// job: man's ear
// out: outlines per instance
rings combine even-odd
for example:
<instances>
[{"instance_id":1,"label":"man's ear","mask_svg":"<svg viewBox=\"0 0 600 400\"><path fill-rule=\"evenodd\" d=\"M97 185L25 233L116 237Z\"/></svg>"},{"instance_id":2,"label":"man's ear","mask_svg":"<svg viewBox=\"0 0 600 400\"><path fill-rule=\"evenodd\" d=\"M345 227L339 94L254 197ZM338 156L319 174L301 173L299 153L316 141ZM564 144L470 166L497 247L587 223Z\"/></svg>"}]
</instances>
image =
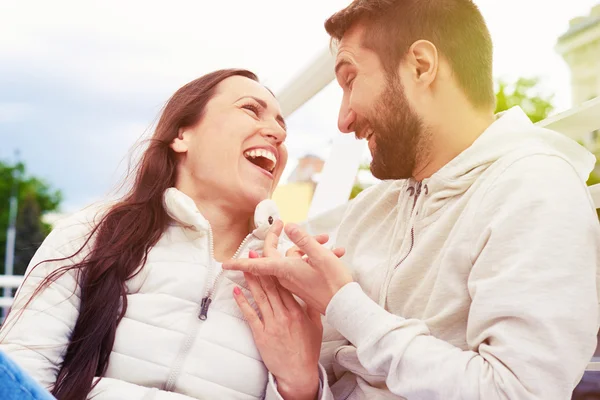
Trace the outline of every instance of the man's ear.
<instances>
[{"instance_id":1,"label":"man's ear","mask_svg":"<svg viewBox=\"0 0 600 400\"><path fill-rule=\"evenodd\" d=\"M186 153L188 150L188 138L189 132L184 128L179 128L177 137L171 142L170 146L174 152L179 153Z\"/></svg>"},{"instance_id":2,"label":"man's ear","mask_svg":"<svg viewBox=\"0 0 600 400\"><path fill-rule=\"evenodd\" d=\"M438 71L439 61L439 57L437 49L434 44L426 40L419 40L414 43L410 47L406 61L409 66L411 74L411 79L415 83L422 86L430 86L435 81Z\"/></svg>"}]
</instances>

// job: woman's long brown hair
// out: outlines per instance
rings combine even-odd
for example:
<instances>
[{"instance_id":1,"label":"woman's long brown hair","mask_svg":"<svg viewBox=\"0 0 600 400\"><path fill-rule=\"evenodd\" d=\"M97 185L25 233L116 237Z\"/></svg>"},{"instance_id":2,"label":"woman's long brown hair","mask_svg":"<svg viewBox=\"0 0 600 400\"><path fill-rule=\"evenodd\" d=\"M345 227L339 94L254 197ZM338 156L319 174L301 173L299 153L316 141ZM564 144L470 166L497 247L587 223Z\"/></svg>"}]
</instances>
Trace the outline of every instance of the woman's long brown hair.
<instances>
[{"instance_id":1,"label":"woman's long brown hair","mask_svg":"<svg viewBox=\"0 0 600 400\"><path fill-rule=\"evenodd\" d=\"M93 236L91 251L78 263L61 267L46 277L33 294L32 298L67 271L75 270L81 290L79 313L52 393L58 400L85 400L91 390L94 377L104 375L115 339L116 330L127 309L126 284L145 264L149 250L156 244L168 225L169 219L162 202L164 190L175 185L176 173L176 158L169 144L178 136L179 128L193 126L201 120L205 106L215 93L217 85L228 77L241 76L257 81L257 77L249 71L237 69L229 69L212 72L185 85L174 94L165 106L154 133L138 165L131 190L103 216L87 238L86 242L71 258L82 252Z\"/></svg>"}]
</instances>

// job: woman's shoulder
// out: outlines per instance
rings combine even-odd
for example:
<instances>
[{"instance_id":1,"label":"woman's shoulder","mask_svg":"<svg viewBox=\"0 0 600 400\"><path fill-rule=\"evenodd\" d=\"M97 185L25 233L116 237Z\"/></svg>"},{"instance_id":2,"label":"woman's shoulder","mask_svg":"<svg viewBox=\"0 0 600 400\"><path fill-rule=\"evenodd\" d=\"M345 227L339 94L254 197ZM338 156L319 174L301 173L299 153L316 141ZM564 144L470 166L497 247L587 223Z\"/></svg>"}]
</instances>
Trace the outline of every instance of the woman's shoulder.
<instances>
[{"instance_id":1,"label":"woman's shoulder","mask_svg":"<svg viewBox=\"0 0 600 400\"><path fill-rule=\"evenodd\" d=\"M107 203L102 203L89 206L76 212L63 217L54 222L51 232L43 242L43 246L52 248L66 257L73 254L82 247L102 218L111 206Z\"/></svg>"}]
</instances>

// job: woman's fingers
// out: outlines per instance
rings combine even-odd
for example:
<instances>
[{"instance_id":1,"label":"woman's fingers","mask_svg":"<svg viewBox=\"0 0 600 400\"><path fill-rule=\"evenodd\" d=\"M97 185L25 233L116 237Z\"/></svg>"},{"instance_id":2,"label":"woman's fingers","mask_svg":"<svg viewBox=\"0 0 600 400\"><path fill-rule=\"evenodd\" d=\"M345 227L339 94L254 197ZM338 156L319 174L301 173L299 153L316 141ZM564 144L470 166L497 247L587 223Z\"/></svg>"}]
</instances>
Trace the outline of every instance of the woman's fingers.
<instances>
[{"instance_id":1,"label":"woman's fingers","mask_svg":"<svg viewBox=\"0 0 600 400\"><path fill-rule=\"evenodd\" d=\"M275 318L284 314L288 310L282 299L280 295L280 291L278 289L278 284L276 278L269 276L259 276L261 277L256 277L260 283L267 297L273 311Z\"/></svg>"},{"instance_id":2,"label":"woman's fingers","mask_svg":"<svg viewBox=\"0 0 600 400\"><path fill-rule=\"evenodd\" d=\"M234 298L239 307L241 311L248 323L255 337L261 332L263 331L264 327L263 323L258 315L254 309L250 304L243 293L240 288L236 286L234 289Z\"/></svg>"},{"instance_id":3,"label":"woman's fingers","mask_svg":"<svg viewBox=\"0 0 600 400\"><path fill-rule=\"evenodd\" d=\"M301 309L301 306L291 293L291 292L282 286L277 281L277 288L279 292L280 297L283 303L288 311L296 311Z\"/></svg>"},{"instance_id":4,"label":"woman's fingers","mask_svg":"<svg viewBox=\"0 0 600 400\"><path fill-rule=\"evenodd\" d=\"M314 237L316 241L323 245L329 241L329 235L325 233L321 234L319 234L315 236Z\"/></svg>"},{"instance_id":5,"label":"woman's fingers","mask_svg":"<svg viewBox=\"0 0 600 400\"><path fill-rule=\"evenodd\" d=\"M247 283L250 291L263 318L264 319L268 318L272 318L273 314L273 309L266 293L257 277L253 275L248 273L244 273L244 276Z\"/></svg>"},{"instance_id":6,"label":"woman's fingers","mask_svg":"<svg viewBox=\"0 0 600 400\"><path fill-rule=\"evenodd\" d=\"M271 227L267 233L264 241L263 250L263 256L268 257L280 257L278 250L277 250L281 233L283 229L283 222L279 220L276 220Z\"/></svg>"},{"instance_id":7,"label":"woman's fingers","mask_svg":"<svg viewBox=\"0 0 600 400\"><path fill-rule=\"evenodd\" d=\"M345 248L341 247L340 247L332 250L336 257L340 258L344 256L345 254Z\"/></svg>"}]
</instances>

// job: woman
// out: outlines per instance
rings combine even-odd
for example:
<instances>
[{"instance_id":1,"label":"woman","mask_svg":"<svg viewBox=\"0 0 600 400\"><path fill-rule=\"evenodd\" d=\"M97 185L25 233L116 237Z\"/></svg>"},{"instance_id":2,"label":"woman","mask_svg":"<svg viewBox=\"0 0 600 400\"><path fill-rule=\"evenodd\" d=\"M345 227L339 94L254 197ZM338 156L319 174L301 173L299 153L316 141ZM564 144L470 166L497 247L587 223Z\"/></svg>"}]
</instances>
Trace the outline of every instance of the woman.
<instances>
[{"instance_id":1,"label":"woman","mask_svg":"<svg viewBox=\"0 0 600 400\"><path fill-rule=\"evenodd\" d=\"M221 70L202 77L180 88L167 104L137 170L131 190L121 201L98 212L85 211L60 223L46 239L31 262L25 282L19 290L9 316L0 334L0 348L60 400L107 399L237 399L278 398L277 391L285 399L315 398L320 387L318 361L322 329L318 313L301 308L294 298L275 282L221 270L221 262L234 257L244 257L263 248L265 236L272 225L281 230L273 202L268 199L277 184L287 161L285 124L273 93L258 83L256 75L244 70ZM255 331L256 343L245 318L257 319L260 312L262 332ZM258 307L250 298L260 299Z\"/></svg>"}]
</instances>

